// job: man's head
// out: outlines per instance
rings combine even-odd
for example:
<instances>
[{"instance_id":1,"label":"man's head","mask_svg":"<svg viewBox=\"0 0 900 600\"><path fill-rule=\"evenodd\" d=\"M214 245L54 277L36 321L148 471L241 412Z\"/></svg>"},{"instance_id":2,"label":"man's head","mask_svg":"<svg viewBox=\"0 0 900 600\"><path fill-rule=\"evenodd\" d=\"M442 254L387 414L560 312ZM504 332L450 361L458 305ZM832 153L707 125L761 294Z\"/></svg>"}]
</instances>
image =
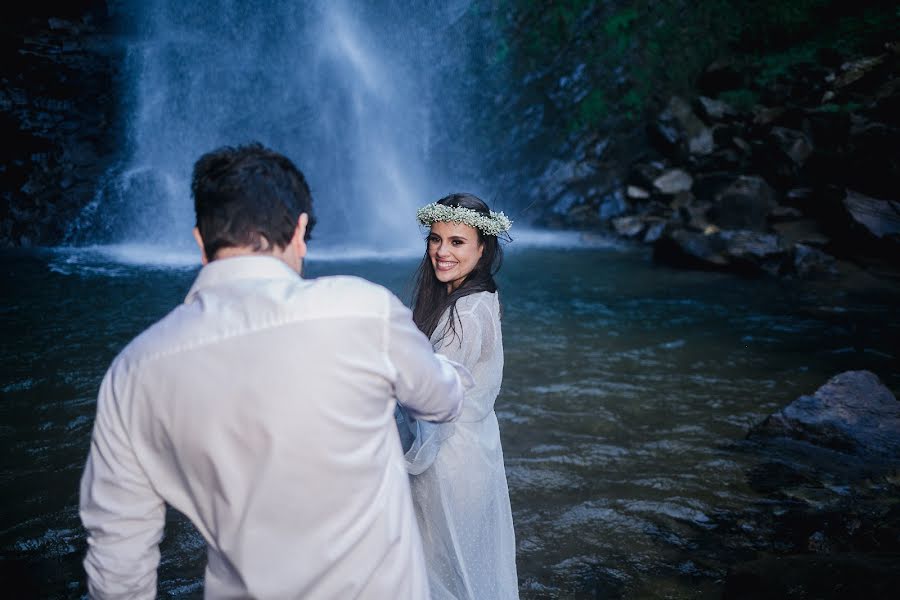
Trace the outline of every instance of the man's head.
<instances>
[{"instance_id":1,"label":"man's head","mask_svg":"<svg viewBox=\"0 0 900 600\"><path fill-rule=\"evenodd\" d=\"M204 262L231 255L255 253L281 255L285 253L300 253L300 260L305 253L305 245L315 222L310 191L303 175L289 159L257 143L242 146L220 148L202 156L194 166L191 188L195 206L196 220L195 236L202 249Z\"/></svg>"}]
</instances>

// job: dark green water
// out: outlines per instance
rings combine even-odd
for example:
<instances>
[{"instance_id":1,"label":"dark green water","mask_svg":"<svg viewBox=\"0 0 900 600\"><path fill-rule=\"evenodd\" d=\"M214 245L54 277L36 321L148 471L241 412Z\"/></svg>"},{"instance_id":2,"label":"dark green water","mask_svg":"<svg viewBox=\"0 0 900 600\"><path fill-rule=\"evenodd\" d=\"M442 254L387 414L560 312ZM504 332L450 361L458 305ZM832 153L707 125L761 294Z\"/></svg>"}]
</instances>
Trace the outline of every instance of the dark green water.
<instances>
[{"instance_id":1,"label":"dark green water","mask_svg":"<svg viewBox=\"0 0 900 600\"><path fill-rule=\"evenodd\" d=\"M769 281L748 281L725 275L674 271L653 267L643 252L612 249L578 250L523 248L510 252L500 278L506 362L504 385L498 406L517 535L522 598L718 598L729 563L748 554L753 533L735 530L734 515L759 509L761 500L746 483L746 474L756 459L740 443L749 427L803 393L810 393L839 371L864 368L874 371L896 394L900 389L900 294L863 283L850 289ZM0 254L3 281L0 401L3 500L0 545L4 580L14 579L44 598L78 598L86 592L80 562L86 544L77 514L77 485L89 442L97 388L108 363L130 339L184 298L197 268L132 266L81 253L45 251ZM171 514L159 576L161 597L201 597L204 543L178 515ZM308 276L342 273L364 276L403 294L416 260L360 259L342 262L311 260Z\"/></svg>"}]
</instances>

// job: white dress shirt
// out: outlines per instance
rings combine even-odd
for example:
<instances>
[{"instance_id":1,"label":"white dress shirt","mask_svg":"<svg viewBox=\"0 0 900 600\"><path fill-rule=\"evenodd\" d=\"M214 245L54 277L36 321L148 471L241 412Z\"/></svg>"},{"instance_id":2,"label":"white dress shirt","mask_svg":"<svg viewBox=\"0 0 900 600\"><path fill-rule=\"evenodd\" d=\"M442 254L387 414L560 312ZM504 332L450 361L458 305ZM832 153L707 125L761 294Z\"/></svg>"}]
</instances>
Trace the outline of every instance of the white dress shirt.
<instances>
[{"instance_id":1,"label":"white dress shirt","mask_svg":"<svg viewBox=\"0 0 900 600\"><path fill-rule=\"evenodd\" d=\"M90 452L81 483L81 518L89 534L85 561L90 595L95 598L154 598L166 502L189 517L209 544L204 594L209 598L428 598L428 588L421 545L393 413L398 399L415 417L435 421L454 420L460 411L464 389L455 365L435 355L427 338L414 326L408 310L386 289L357 278L333 277L304 281L281 261L264 255L215 260L203 268L183 304L139 336L114 360L101 385Z\"/></svg>"}]
</instances>

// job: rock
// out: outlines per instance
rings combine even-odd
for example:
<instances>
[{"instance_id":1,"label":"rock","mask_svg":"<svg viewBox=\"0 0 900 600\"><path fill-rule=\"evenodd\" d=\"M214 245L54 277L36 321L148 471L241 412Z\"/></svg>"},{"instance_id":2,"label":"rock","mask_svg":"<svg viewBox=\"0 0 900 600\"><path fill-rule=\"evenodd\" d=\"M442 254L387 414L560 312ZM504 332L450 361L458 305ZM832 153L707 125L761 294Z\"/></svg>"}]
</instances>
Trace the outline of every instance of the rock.
<instances>
[{"instance_id":1,"label":"rock","mask_svg":"<svg viewBox=\"0 0 900 600\"><path fill-rule=\"evenodd\" d=\"M653 181L663 173L665 169L664 165L660 162L654 162L648 163L640 162L632 165L629 171L628 180L629 183L642 188L653 188Z\"/></svg>"},{"instance_id":2,"label":"rock","mask_svg":"<svg viewBox=\"0 0 900 600\"><path fill-rule=\"evenodd\" d=\"M864 231L867 235L878 240L892 241L900 244L900 202L872 198L849 189L842 203L845 208L853 224Z\"/></svg>"},{"instance_id":3,"label":"rock","mask_svg":"<svg viewBox=\"0 0 900 600\"><path fill-rule=\"evenodd\" d=\"M757 231L766 231L768 222L767 218L769 213L776 205L772 188L759 176L740 176L716 196L713 207L709 214L710 220L722 229L747 229Z\"/></svg>"},{"instance_id":4,"label":"rock","mask_svg":"<svg viewBox=\"0 0 900 600\"><path fill-rule=\"evenodd\" d=\"M611 223L617 234L626 237L635 237L641 234L644 230L645 224L641 218L636 216L626 216L612 219Z\"/></svg>"},{"instance_id":5,"label":"rock","mask_svg":"<svg viewBox=\"0 0 900 600\"><path fill-rule=\"evenodd\" d=\"M708 155L714 151L714 143L711 129L705 125L701 119L694 113L689 104L679 97L672 97L666 110L671 114L680 130L687 145L688 152L693 155Z\"/></svg>"},{"instance_id":6,"label":"rock","mask_svg":"<svg viewBox=\"0 0 900 600\"><path fill-rule=\"evenodd\" d=\"M697 100L696 105L699 115L709 123L737 118L738 112L730 105L723 101L714 99L704 96L700 96Z\"/></svg>"},{"instance_id":7,"label":"rock","mask_svg":"<svg viewBox=\"0 0 900 600\"><path fill-rule=\"evenodd\" d=\"M688 103L678 97L673 97L655 121L649 127L651 138L656 144L661 152L673 158L681 158L684 154L695 155L709 155L715 148L712 132L693 111Z\"/></svg>"},{"instance_id":8,"label":"rock","mask_svg":"<svg viewBox=\"0 0 900 600\"><path fill-rule=\"evenodd\" d=\"M668 232L664 231L654 244L653 257L656 262L681 268L729 271L743 275L756 276L764 274L779 275L789 268L790 260L790 248L783 243L777 235L744 230L720 230L713 225L707 225L702 233L680 229Z\"/></svg>"},{"instance_id":9,"label":"rock","mask_svg":"<svg viewBox=\"0 0 900 600\"><path fill-rule=\"evenodd\" d=\"M771 226L787 245L792 245L798 243L813 246L825 246L830 240L820 229L817 221L810 219L798 219L794 220L775 223Z\"/></svg>"},{"instance_id":10,"label":"rock","mask_svg":"<svg viewBox=\"0 0 900 600\"><path fill-rule=\"evenodd\" d=\"M794 274L803 279L808 279L826 277L835 277L838 273L835 258L818 249L808 245L799 243L794 245L792 266Z\"/></svg>"},{"instance_id":11,"label":"rock","mask_svg":"<svg viewBox=\"0 0 900 600\"><path fill-rule=\"evenodd\" d=\"M758 126L765 126L770 125L782 116L785 112L785 107L767 107L759 105L753 108L753 123Z\"/></svg>"},{"instance_id":12,"label":"rock","mask_svg":"<svg viewBox=\"0 0 900 600\"><path fill-rule=\"evenodd\" d=\"M662 194L671 195L690 190L693 184L693 178L685 171L681 169L669 169L657 177L653 181L653 187Z\"/></svg>"},{"instance_id":13,"label":"rock","mask_svg":"<svg viewBox=\"0 0 900 600\"><path fill-rule=\"evenodd\" d=\"M650 218L646 219L647 226L643 238L643 242L646 244L651 244L656 242L663 234L667 226L667 220L656 218Z\"/></svg>"},{"instance_id":14,"label":"rock","mask_svg":"<svg viewBox=\"0 0 900 600\"><path fill-rule=\"evenodd\" d=\"M716 227L708 221L707 215L712 205L710 202L695 202L681 208L680 212L682 219L688 227L694 230L703 232L708 231L710 227Z\"/></svg>"},{"instance_id":15,"label":"rock","mask_svg":"<svg viewBox=\"0 0 900 600\"><path fill-rule=\"evenodd\" d=\"M760 598L788 598L800 600L842 600L850 598L892 598L900 587L900 562L894 554L840 553L839 554L770 556L741 564L731 569L726 578L722 600L756 600Z\"/></svg>"},{"instance_id":16,"label":"rock","mask_svg":"<svg viewBox=\"0 0 900 600\"><path fill-rule=\"evenodd\" d=\"M663 235L656 240L653 247L653 258L655 262L681 268L708 270L724 270L730 262L725 255L726 246L723 240L716 235L706 235L681 229Z\"/></svg>"},{"instance_id":17,"label":"rock","mask_svg":"<svg viewBox=\"0 0 900 600\"><path fill-rule=\"evenodd\" d=\"M626 197L630 199L640 200L650 198L650 193L646 189L636 186L632 185L628 185L626 189Z\"/></svg>"},{"instance_id":18,"label":"rock","mask_svg":"<svg viewBox=\"0 0 900 600\"><path fill-rule=\"evenodd\" d=\"M750 432L750 438L786 437L845 453L864 455L900 465L900 404L888 388L884 386L876 375L868 371L847 371L832 378L811 396L802 396L780 411L768 417Z\"/></svg>"},{"instance_id":19,"label":"rock","mask_svg":"<svg viewBox=\"0 0 900 600\"><path fill-rule=\"evenodd\" d=\"M733 145L745 154L751 154L752 148L750 144L742 138L738 136L734 136L731 141Z\"/></svg>"},{"instance_id":20,"label":"rock","mask_svg":"<svg viewBox=\"0 0 900 600\"><path fill-rule=\"evenodd\" d=\"M807 136L802 132L783 127L773 127L770 133L771 138L784 155L791 159L798 166L802 166L810 156L813 150L812 144Z\"/></svg>"},{"instance_id":21,"label":"rock","mask_svg":"<svg viewBox=\"0 0 900 600\"><path fill-rule=\"evenodd\" d=\"M886 55L871 57L867 57L845 63L841 67L841 72L836 77L832 84L835 89L840 89L855 85L857 86L870 74L885 63Z\"/></svg>"},{"instance_id":22,"label":"rock","mask_svg":"<svg viewBox=\"0 0 900 600\"><path fill-rule=\"evenodd\" d=\"M598 210L598 215L601 220L606 220L623 214L627 209L626 201L620 189L616 189L615 191L602 197L599 203Z\"/></svg>"},{"instance_id":23,"label":"rock","mask_svg":"<svg viewBox=\"0 0 900 600\"><path fill-rule=\"evenodd\" d=\"M799 219L803 216L802 212L794 207L781 205L777 205L769 211L769 217L771 221L776 222L791 221Z\"/></svg>"},{"instance_id":24,"label":"rock","mask_svg":"<svg viewBox=\"0 0 900 600\"><path fill-rule=\"evenodd\" d=\"M789 258L789 250L777 235L762 233L755 231L739 230L735 231L722 231L716 234L725 242L725 253L732 271L747 275L758 275L764 273L771 275L781 275L785 270L786 264Z\"/></svg>"}]
</instances>

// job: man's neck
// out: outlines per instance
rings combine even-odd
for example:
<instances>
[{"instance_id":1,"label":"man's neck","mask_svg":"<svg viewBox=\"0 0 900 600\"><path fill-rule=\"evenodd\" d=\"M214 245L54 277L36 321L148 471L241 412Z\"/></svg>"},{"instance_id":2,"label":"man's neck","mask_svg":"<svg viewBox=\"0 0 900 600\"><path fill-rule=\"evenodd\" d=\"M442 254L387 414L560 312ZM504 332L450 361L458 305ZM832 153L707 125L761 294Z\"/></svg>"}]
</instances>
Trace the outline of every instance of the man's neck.
<instances>
[{"instance_id":1,"label":"man's neck","mask_svg":"<svg viewBox=\"0 0 900 600\"><path fill-rule=\"evenodd\" d=\"M291 251L290 247L284 249L276 248L270 252L265 252L257 251L249 247L224 247L217 251L213 260L221 260L243 256L266 256L278 259L285 263L293 270L299 274L302 270L302 259L296 256L296 253Z\"/></svg>"}]
</instances>

